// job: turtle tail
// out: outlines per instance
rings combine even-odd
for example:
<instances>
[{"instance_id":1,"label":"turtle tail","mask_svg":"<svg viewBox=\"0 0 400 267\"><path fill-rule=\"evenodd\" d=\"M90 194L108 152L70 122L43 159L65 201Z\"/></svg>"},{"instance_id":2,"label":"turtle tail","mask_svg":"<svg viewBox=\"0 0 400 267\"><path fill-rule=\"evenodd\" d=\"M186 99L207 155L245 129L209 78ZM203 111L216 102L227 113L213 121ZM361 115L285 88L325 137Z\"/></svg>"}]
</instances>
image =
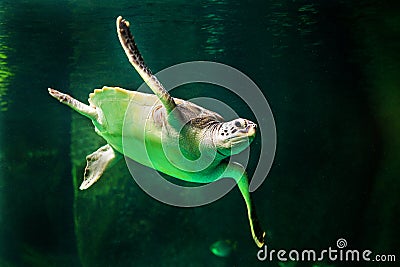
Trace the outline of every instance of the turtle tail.
<instances>
[{"instance_id":1,"label":"turtle tail","mask_svg":"<svg viewBox=\"0 0 400 267\"><path fill-rule=\"evenodd\" d=\"M48 88L48 91L51 96L58 100L62 103L70 107L79 113L93 120L97 120L98 114L95 108L85 104L79 101L68 95L51 88Z\"/></svg>"},{"instance_id":2,"label":"turtle tail","mask_svg":"<svg viewBox=\"0 0 400 267\"><path fill-rule=\"evenodd\" d=\"M159 81L152 73L145 63L141 54L136 44L129 28L130 25L128 21L119 16L116 22L118 37L127 57L132 65L146 83L150 88L157 96L163 104L169 114L176 106L176 103L168 92Z\"/></svg>"}]
</instances>

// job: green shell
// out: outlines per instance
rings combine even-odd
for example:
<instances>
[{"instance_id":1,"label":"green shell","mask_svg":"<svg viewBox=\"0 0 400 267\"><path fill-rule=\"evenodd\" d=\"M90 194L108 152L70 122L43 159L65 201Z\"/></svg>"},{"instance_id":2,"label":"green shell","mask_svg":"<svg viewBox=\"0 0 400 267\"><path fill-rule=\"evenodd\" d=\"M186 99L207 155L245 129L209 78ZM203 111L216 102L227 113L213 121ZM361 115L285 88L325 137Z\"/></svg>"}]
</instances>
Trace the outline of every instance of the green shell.
<instances>
[{"instance_id":1,"label":"green shell","mask_svg":"<svg viewBox=\"0 0 400 267\"><path fill-rule=\"evenodd\" d=\"M165 173L188 181L207 182L205 178L188 173L174 166L171 162L178 151L170 151L168 159L166 156L164 144L172 143L174 138L179 139L180 132L172 126L165 109L159 100L156 95L127 90L117 87L104 87L101 89L96 89L90 94L89 101L92 107L95 107L99 115L98 118L92 120L96 128L96 132L101 136L117 151L142 164L156 169ZM177 105L177 112L181 112L182 118L186 121L204 118L211 118L219 121L223 120L221 116L214 112L208 110L190 102L175 98ZM200 140L195 140L187 138L187 142L193 142L193 146L196 146ZM201 128L196 128L195 131L201 131ZM164 129L168 134L162 134ZM175 165L180 163L173 162Z\"/></svg>"}]
</instances>

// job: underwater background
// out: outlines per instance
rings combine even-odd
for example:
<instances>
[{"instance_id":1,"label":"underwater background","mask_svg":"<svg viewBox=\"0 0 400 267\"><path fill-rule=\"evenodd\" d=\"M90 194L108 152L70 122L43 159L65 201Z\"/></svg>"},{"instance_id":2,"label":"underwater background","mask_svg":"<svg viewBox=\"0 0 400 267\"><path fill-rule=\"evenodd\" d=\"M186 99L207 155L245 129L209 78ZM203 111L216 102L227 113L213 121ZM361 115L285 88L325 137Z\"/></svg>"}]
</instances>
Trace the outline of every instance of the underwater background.
<instances>
[{"instance_id":1,"label":"underwater background","mask_svg":"<svg viewBox=\"0 0 400 267\"><path fill-rule=\"evenodd\" d=\"M200 60L224 63L245 73L261 88L274 114L277 132L277 148L273 166L262 186L252 194L261 221L267 233L268 249L324 249L335 246L338 238L345 238L352 249L370 249L375 254L393 254L400 261L400 17L399 1L348 1L272 0L136 1L52 0L12 1L0 0L0 266L293 266L398 266L392 263L300 262L296 264L257 260L258 249L251 238L244 202L237 188L216 202L198 208L180 208L166 205L150 197L138 187L123 161L107 171L99 181L85 192L78 189L83 177L86 156L105 143L94 131L90 121L56 102L46 93L49 86L68 93L85 102L90 92L105 85L118 86L135 90L143 83L126 59L116 36L115 21L118 14L129 20L138 45L147 63L154 73L178 63ZM253 114L243 101L221 89L192 85L193 90L178 88L172 91L173 96L185 99L202 96L214 97L229 105L242 117L254 120ZM228 240L232 246L221 258L210 250L210 246L221 240ZM260 140L256 139L252 145L248 172L252 173L258 161Z\"/></svg>"}]
</instances>

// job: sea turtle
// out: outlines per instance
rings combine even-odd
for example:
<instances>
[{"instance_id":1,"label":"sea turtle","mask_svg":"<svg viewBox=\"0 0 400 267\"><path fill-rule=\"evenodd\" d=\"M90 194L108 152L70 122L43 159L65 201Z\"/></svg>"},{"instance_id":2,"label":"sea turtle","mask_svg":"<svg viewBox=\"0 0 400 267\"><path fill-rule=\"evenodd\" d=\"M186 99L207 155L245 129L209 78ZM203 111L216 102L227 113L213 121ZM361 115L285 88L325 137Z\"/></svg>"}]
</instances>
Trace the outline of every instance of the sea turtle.
<instances>
[{"instance_id":1,"label":"sea turtle","mask_svg":"<svg viewBox=\"0 0 400 267\"><path fill-rule=\"evenodd\" d=\"M85 170L83 182L79 189L87 189L100 178L106 168L123 154L135 161L176 178L186 181L200 183L209 183L225 177L234 178L245 201L252 235L254 240L258 247L263 247L265 234L260 226L249 191L248 180L245 168L238 163L229 162L229 156L243 151L255 137L257 125L249 120L241 118L225 122L220 115L187 101L172 97L146 65L135 43L129 27L129 22L118 16L116 23L119 40L130 62L155 95L126 90L118 87L104 87L100 89L96 89L89 95L89 105L82 103L68 95L53 89L48 89L51 96L92 120L97 133L106 140L107 144L86 157L87 163ZM181 154L186 159L195 160L200 158L201 163L207 162L207 166L199 171L193 171L181 167L188 162L182 159ZM165 150L165 144L173 143L179 139L179 146L172 146ZM129 140L130 149L126 149L123 144L124 138ZM141 149L145 143L146 151Z\"/></svg>"}]
</instances>

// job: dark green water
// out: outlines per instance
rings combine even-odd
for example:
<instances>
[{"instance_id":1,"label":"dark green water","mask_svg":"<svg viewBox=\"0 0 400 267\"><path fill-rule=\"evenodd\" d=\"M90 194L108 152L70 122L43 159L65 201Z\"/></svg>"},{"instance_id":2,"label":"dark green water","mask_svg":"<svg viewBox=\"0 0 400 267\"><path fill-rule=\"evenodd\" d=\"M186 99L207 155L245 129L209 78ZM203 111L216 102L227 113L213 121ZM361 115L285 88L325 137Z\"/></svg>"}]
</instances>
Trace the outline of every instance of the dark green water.
<instances>
[{"instance_id":1,"label":"dark green water","mask_svg":"<svg viewBox=\"0 0 400 267\"><path fill-rule=\"evenodd\" d=\"M396 1L277 1L119 1L2 1L0 5L0 174L0 266L285 266L274 262L259 262L256 255L258 250L250 237L244 204L237 188L216 202L199 208L177 208L160 203L146 194L137 186L122 162L110 169L90 190L79 192L86 156L105 142L94 133L90 122L59 104L47 94L47 87L53 87L69 93L83 101L93 89L108 85L137 89L142 82L126 60L115 34L115 18L121 14L130 21L139 46L149 66L155 72L178 63L196 60L221 62L236 68L248 75L262 90L272 109L276 123L278 140L275 161L266 181L253 195L260 218L268 234L267 243L271 249L323 249L336 245L337 238L346 238L349 248L371 250L377 254L396 254L399 261L400 185L400 81L399 77L400 19L399 6ZM211 96L230 104L241 117L254 118L246 105L224 91L211 89L203 85L194 91L178 89L173 92L174 96L186 99L198 96ZM214 241L228 239L238 243L237 248L228 258L217 258L208 248ZM253 143L248 172L253 173L258 157L260 139ZM396 266L391 264L372 262L367 266ZM313 266L310 261L295 266ZM331 262L335 266L347 265L342 262Z\"/></svg>"}]
</instances>

